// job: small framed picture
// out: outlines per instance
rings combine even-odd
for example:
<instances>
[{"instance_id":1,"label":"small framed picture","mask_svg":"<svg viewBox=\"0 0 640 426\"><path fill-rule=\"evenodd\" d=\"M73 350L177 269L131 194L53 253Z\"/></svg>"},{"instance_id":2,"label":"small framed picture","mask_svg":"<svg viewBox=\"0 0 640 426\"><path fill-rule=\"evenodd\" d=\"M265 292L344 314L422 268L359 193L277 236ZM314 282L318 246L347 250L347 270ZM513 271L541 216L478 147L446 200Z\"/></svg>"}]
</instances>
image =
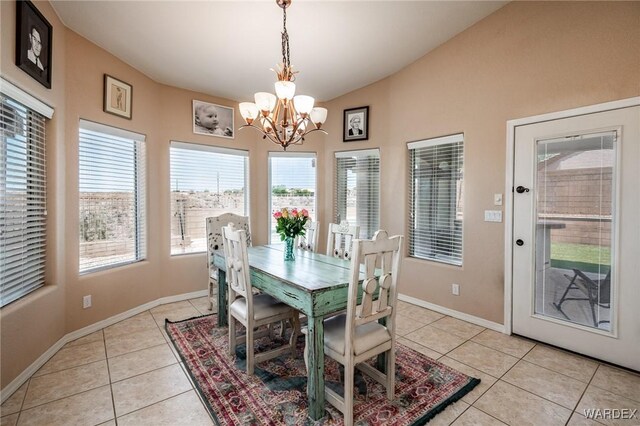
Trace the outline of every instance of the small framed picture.
<instances>
[{"instance_id":1,"label":"small framed picture","mask_svg":"<svg viewBox=\"0 0 640 426\"><path fill-rule=\"evenodd\" d=\"M234 109L229 107L209 103L197 100L193 100L192 120L193 124L193 132L196 134L229 138L234 139Z\"/></svg>"},{"instance_id":2,"label":"small framed picture","mask_svg":"<svg viewBox=\"0 0 640 426\"><path fill-rule=\"evenodd\" d=\"M52 26L37 9L34 4L29 1L16 1L16 65L40 83L47 88L51 88L52 52Z\"/></svg>"},{"instance_id":3,"label":"small framed picture","mask_svg":"<svg viewBox=\"0 0 640 426\"><path fill-rule=\"evenodd\" d=\"M369 137L368 132L369 127L368 124L369 106L354 108L344 110L343 127L343 141L345 142L363 140L368 140Z\"/></svg>"},{"instance_id":4,"label":"small framed picture","mask_svg":"<svg viewBox=\"0 0 640 426\"><path fill-rule=\"evenodd\" d=\"M110 113L124 118L131 119L132 117L132 86L124 82L106 74L104 76L104 101L103 108L104 112Z\"/></svg>"}]
</instances>

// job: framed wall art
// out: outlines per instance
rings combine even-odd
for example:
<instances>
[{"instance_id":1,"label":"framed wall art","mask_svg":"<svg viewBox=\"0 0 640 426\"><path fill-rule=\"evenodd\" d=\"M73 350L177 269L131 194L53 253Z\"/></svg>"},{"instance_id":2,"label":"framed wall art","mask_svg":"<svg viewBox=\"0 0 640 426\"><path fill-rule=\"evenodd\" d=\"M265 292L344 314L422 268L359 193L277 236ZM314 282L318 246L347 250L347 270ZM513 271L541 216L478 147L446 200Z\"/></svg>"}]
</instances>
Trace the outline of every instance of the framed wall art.
<instances>
[{"instance_id":1,"label":"framed wall art","mask_svg":"<svg viewBox=\"0 0 640 426\"><path fill-rule=\"evenodd\" d=\"M132 87L131 85L106 74L104 76L104 98L103 111L115 115L125 118L130 119L132 118Z\"/></svg>"},{"instance_id":2,"label":"framed wall art","mask_svg":"<svg viewBox=\"0 0 640 426\"><path fill-rule=\"evenodd\" d=\"M16 1L16 65L40 83L47 88L51 88L52 52L52 26L37 9L34 4L29 1Z\"/></svg>"},{"instance_id":3,"label":"framed wall art","mask_svg":"<svg viewBox=\"0 0 640 426\"><path fill-rule=\"evenodd\" d=\"M196 134L229 138L234 139L234 109L229 107L218 105L197 100L193 100L192 120L193 124L193 132Z\"/></svg>"},{"instance_id":4,"label":"framed wall art","mask_svg":"<svg viewBox=\"0 0 640 426\"><path fill-rule=\"evenodd\" d=\"M343 141L346 142L362 140L368 140L369 136L368 132L369 128L368 118L369 112L369 106L362 107L354 108L344 110L343 127Z\"/></svg>"}]
</instances>

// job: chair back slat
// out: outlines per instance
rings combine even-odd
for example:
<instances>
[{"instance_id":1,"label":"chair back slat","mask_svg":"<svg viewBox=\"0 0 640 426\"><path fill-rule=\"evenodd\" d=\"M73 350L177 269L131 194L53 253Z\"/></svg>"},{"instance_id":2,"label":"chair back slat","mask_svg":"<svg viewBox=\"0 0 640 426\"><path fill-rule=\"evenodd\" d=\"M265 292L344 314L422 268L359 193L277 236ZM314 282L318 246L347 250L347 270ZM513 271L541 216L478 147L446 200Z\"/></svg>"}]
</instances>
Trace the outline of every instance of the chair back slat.
<instances>
[{"instance_id":1,"label":"chair back slat","mask_svg":"<svg viewBox=\"0 0 640 426\"><path fill-rule=\"evenodd\" d=\"M247 246L250 247L252 245L251 240L250 224L248 216L242 216L232 213L225 213L218 216L210 217L206 218L207 246L209 265L213 266L214 257L215 251L223 249L223 244L222 227L226 226L230 223L233 223L237 229L241 229L245 230L247 238Z\"/></svg>"},{"instance_id":2,"label":"chair back slat","mask_svg":"<svg viewBox=\"0 0 640 426\"><path fill-rule=\"evenodd\" d=\"M378 230L372 240L354 240L353 257L351 261L351 276L348 296L346 342L351 342L355 327L364 324L387 317L387 327L392 334L394 330L394 322L397 293L397 283L403 237L399 236L389 237L386 231ZM357 301L359 287L363 290L360 305ZM364 263L363 274L359 273Z\"/></svg>"},{"instance_id":3,"label":"chair back slat","mask_svg":"<svg viewBox=\"0 0 640 426\"><path fill-rule=\"evenodd\" d=\"M304 224L305 231L305 235L301 235L296 237L295 246L303 250L313 252L317 252L318 245L319 227L319 222L313 222L309 220Z\"/></svg>"},{"instance_id":4,"label":"chair back slat","mask_svg":"<svg viewBox=\"0 0 640 426\"><path fill-rule=\"evenodd\" d=\"M225 256L227 279L229 286L229 297L231 302L238 296L244 297L247 301L248 308L250 309L252 291L250 277L247 249L247 238L245 230L237 230L234 223L230 223L222 229L223 241L223 245Z\"/></svg>"},{"instance_id":5,"label":"chair back slat","mask_svg":"<svg viewBox=\"0 0 640 426\"><path fill-rule=\"evenodd\" d=\"M359 226L355 225L349 225L349 222L344 221L339 224L331 223L329 227L327 243L327 255L344 259L351 259L353 242L359 237Z\"/></svg>"}]
</instances>

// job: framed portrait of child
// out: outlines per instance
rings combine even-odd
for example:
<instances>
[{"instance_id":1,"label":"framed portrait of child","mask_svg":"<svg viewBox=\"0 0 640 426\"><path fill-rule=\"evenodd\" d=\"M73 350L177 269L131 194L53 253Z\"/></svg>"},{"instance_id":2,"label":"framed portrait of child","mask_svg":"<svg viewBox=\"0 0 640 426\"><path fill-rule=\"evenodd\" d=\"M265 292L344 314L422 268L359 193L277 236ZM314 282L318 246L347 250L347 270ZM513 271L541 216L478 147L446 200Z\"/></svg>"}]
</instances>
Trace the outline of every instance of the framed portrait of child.
<instances>
[{"instance_id":1,"label":"framed portrait of child","mask_svg":"<svg viewBox=\"0 0 640 426\"><path fill-rule=\"evenodd\" d=\"M197 100L193 100L192 120L193 124L193 132L197 134L234 139L234 109L229 107L219 105Z\"/></svg>"}]
</instances>

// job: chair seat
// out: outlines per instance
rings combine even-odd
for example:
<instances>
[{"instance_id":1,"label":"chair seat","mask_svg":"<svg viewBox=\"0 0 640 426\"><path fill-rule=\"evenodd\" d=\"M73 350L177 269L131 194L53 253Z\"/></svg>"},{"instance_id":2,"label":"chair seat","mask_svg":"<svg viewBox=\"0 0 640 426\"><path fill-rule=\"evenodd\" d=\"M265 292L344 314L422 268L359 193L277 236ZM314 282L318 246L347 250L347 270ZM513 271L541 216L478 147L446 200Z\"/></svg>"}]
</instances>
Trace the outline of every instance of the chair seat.
<instances>
[{"instance_id":1,"label":"chair seat","mask_svg":"<svg viewBox=\"0 0 640 426\"><path fill-rule=\"evenodd\" d=\"M281 314L282 314L292 311L291 307L266 294L253 295L254 321L258 321ZM234 317L238 318L247 319L247 310L246 299L242 297L238 297L231 305L230 310Z\"/></svg>"},{"instance_id":2,"label":"chair seat","mask_svg":"<svg viewBox=\"0 0 640 426\"><path fill-rule=\"evenodd\" d=\"M355 327L354 350L356 356L391 340L391 336L386 327L376 322L372 322ZM346 314L340 314L324 321L324 344L334 351L343 355L345 354L345 336Z\"/></svg>"}]
</instances>

